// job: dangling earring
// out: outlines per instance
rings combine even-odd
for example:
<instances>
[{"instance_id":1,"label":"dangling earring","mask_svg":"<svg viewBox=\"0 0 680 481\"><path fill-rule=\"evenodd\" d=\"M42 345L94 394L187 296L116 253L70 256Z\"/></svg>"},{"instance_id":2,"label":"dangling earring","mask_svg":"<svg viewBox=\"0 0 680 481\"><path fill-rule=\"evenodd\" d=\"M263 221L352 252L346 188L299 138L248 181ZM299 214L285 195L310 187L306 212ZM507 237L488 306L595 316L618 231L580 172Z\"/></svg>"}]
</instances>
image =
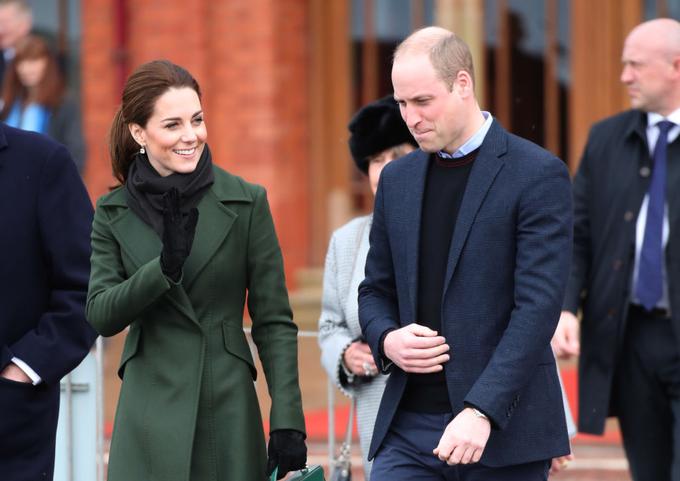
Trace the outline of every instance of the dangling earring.
<instances>
[{"instance_id":1,"label":"dangling earring","mask_svg":"<svg viewBox=\"0 0 680 481\"><path fill-rule=\"evenodd\" d=\"M139 152L140 154L144 154L146 153L145 148L143 145L140 148Z\"/></svg>"}]
</instances>

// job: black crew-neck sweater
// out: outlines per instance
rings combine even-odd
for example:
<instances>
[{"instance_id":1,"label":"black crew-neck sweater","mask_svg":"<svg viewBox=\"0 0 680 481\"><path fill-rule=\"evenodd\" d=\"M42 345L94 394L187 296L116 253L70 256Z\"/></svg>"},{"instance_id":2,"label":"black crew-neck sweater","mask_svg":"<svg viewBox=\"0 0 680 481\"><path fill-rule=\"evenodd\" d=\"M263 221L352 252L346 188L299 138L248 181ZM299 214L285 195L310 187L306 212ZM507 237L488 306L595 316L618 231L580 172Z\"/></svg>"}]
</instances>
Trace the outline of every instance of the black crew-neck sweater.
<instances>
[{"instance_id":1,"label":"black crew-neck sweater","mask_svg":"<svg viewBox=\"0 0 680 481\"><path fill-rule=\"evenodd\" d=\"M457 159L444 159L435 154L431 155L422 203L420 233L418 277L417 322L430 328L442 335L441 306L450 245L469 174L479 149ZM446 385L444 371L430 374L409 374L406 388L399 407L410 412L436 413L447 413L452 411Z\"/></svg>"}]
</instances>

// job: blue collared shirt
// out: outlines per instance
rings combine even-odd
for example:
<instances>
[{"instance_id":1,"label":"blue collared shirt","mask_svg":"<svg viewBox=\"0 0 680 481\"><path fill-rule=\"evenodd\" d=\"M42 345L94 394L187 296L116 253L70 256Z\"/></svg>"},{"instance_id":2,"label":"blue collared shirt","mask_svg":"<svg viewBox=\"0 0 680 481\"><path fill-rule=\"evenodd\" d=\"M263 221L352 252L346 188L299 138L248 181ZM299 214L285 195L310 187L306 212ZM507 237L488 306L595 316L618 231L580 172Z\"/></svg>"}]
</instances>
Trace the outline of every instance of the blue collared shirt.
<instances>
[{"instance_id":1,"label":"blue collared shirt","mask_svg":"<svg viewBox=\"0 0 680 481\"><path fill-rule=\"evenodd\" d=\"M443 151L439 151L438 154L441 158L450 159L460 158L479 148L483 142L490 128L493 121L492 115L486 111L482 111L485 121L475 134L471 137L452 154Z\"/></svg>"}]
</instances>

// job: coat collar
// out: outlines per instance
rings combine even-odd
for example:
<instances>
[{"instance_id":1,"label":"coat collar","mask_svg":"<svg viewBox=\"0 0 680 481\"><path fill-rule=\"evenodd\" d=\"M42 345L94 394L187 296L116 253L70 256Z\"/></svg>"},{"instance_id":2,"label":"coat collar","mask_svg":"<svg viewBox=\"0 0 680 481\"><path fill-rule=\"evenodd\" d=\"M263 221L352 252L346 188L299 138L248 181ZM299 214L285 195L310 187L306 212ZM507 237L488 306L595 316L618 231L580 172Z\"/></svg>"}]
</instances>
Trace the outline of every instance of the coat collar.
<instances>
[{"instance_id":1,"label":"coat collar","mask_svg":"<svg viewBox=\"0 0 680 481\"><path fill-rule=\"evenodd\" d=\"M215 181L209 190L220 202L253 202L252 196L245 190L242 179L236 176L230 174L218 168L214 167ZM99 205L104 206L115 206L128 208L126 196L124 187L121 186L100 199Z\"/></svg>"},{"instance_id":2,"label":"coat collar","mask_svg":"<svg viewBox=\"0 0 680 481\"><path fill-rule=\"evenodd\" d=\"M251 203L253 199L246 190L242 180L219 169L215 169L215 182L201 200L197 207L199 214L198 222L190 256L185 261L182 285L187 291L203 269L214 255L229 233L239 215L224 203L235 202ZM120 187L99 201L99 207L118 207L123 209L118 215L114 215L110 223L112 231L122 250L137 268L159 256L162 246L161 240L154 230L129 209L124 188ZM172 298L179 309L193 319L195 317L189 303Z\"/></svg>"},{"instance_id":3,"label":"coat collar","mask_svg":"<svg viewBox=\"0 0 680 481\"><path fill-rule=\"evenodd\" d=\"M639 136L641 140L643 140L645 145L647 145L647 138L646 134L647 122L647 114L639 110L631 110L632 114L628 120L627 124L624 130L626 138L635 135Z\"/></svg>"}]
</instances>

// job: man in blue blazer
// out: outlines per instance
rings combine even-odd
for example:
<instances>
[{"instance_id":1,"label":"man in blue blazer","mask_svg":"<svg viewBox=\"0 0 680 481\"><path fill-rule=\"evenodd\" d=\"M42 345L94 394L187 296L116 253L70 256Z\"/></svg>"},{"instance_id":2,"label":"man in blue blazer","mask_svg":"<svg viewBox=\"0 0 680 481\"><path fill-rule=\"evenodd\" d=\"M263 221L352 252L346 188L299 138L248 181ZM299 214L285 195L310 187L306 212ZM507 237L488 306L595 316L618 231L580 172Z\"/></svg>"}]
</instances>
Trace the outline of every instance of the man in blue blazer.
<instances>
[{"instance_id":1,"label":"man in blue blazer","mask_svg":"<svg viewBox=\"0 0 680 481\"><path fill-rule=\"evenodd\" d=\"M85 358L97 335L85 320L84 307L89 277L90 234L93 212L89 198L72 159L65 148L44 136L15 129L0 123L0 215L2 230L0 237L0 478L4 481L52 480L55 451L55 441L59 404L59 381Z\"/></svg>"},{"instance_id":2,"label":"man in blue blazer","mask_svg":"<svg viewBox=\"0 0 680 481\"><path fill-rule=\"evenodd\" d=\"M551 458L570 453L558 378L550 340L558 320L571 260L572 216L570 180L565 165L552 154L527 141L507 133L487 112L481 112L474 95L472 59L467 45L449 31L432 26L411 34L396 50L392 74L395 97L403 118L421 149L389 164L383 171L377 192L365 278L359 289L360 323L382 372L391 372L377 418L369 458L375 458L371 481L432 480L546 480Z\"/></svg>"}]
</instances>

